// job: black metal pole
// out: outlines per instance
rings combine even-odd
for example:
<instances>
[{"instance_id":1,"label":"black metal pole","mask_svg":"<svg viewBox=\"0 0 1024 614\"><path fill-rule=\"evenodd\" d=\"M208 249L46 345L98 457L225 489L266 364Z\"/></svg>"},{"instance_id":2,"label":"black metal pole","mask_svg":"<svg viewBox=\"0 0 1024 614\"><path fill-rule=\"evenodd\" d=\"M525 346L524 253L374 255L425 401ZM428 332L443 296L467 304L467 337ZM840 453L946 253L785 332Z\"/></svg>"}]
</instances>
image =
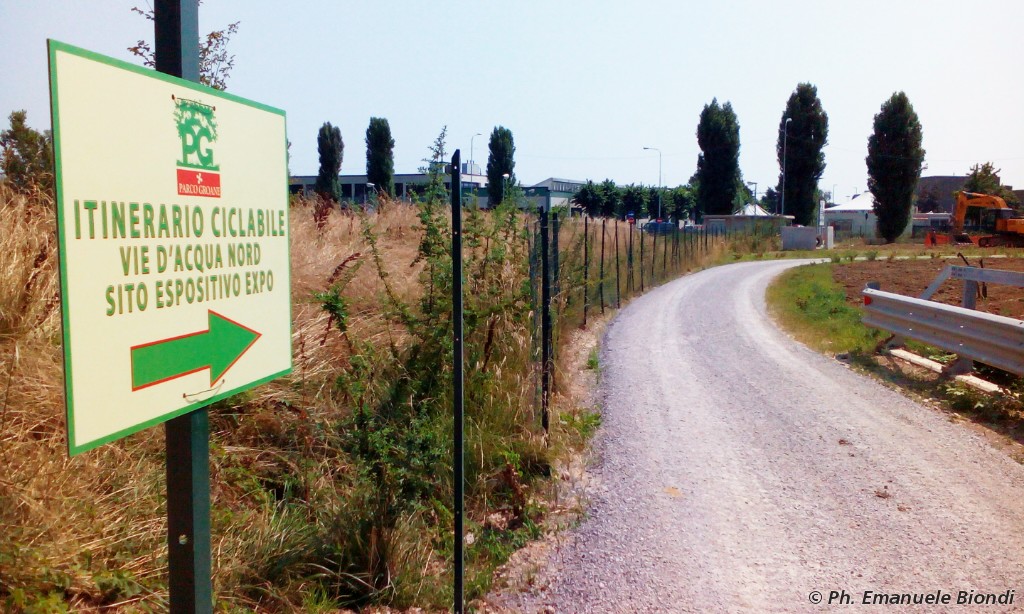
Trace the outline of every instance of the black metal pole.
<instances>
[{"instance_id":1,"label":"black metal pole","mask_svg":"<svg viewBox=\"0 0 1024 614\"><path fill-rule=\"evenodd\" d=\"M655 231L652 235L652 246L651 250L652 258L652 268L650 280L652 287L656 284L656 275L657 245L657 234Z\"/></svg>"},{"instance_id":2,"label":"black metal pole","mask_svg":"<svg viewBox=\"0 0 1024 614\"><path fill-rule=\"evenodd\" d=\"M549 239L549 210L543 206L540 215L542 273L541 288L542 351L542 426L547 434L549 427L549 403L551 364L551 328L550 305L551 259Z\"/></svg>"},{"instance_id":3,"label":"black metal pole","mask_svg":"<svg viewBox=\"0 0 1024 614\"><path fill-rule=\"evenodd\" d=\"M627 291L630 296L632 296L634 289L634 276L633 253L633 226L627 223L628 241L627 268Z\"/></svg>"},{"instance_id":4,"label":"black metal pole","mask_svg":"<svg viewBox=\"0 0 1024 614\"><path fill-rule=\"evenodd\" d=\"M540 333L541 310L539 302L538 282L540 245L539 240L539 222L529 221L528 219L526 236L529 255L529 278L531 311L533 316L530 330L531 334L531 351L530 355L532 368L534 396L533 401L533 415L536 416L541 403L540 384L540 376L541 366L539 361Z\"/></svg>"},{"instance_id":5,"label":"black metal pole","mask_svg":"<svg viewBox=\"0 0 1024 614\"><path fill-rule=\"evenodd\" d=\"M604 315L605 307L604 287L605 277L605 236L606 218L603 218L601 228L601 242L600 255L599 278L599 296L601 312Z\"/></svg>"},{"instance_id":6,"label":"black metal pole","mask_svg":"<svg viewBox=\"0 0 1024 614\"><path fill-rule=\"evenodd\" d=\"M561 219L556 212L551 219L552 240L551 244L552 252L552 285L553 291L551 296L561 298L560 285L560 247L559 249ZM550 196L547 197L547 208L550 212Z\"/></svg>"},{"instance_id":7,"label":"black metal pole","mask_svg":"<svg viewBox=\"0 0 1024 614\"><path fill-rule=\"evenodd\" d=\"M645 292L644 275L644 237L646 233L641 229L639 234L640 240L639 254L640 290L641 294Z\"/></svg>"},{"instance_id":8,"label":"black metal pole","mask_svg":"<svg viewBox=\"0 0 1024 614\"><path fill-rule=\"evenodd\" d=\"M452 265L453 279L452 295L453 315L453 393L454 415L454 592L454 613L462 614L464 606L464 401L463 338L463 283L460 150L455 150L451 162Z\"/></svg>"},{"instance_id":9,"label":"black metal pole","mask_svg":"<svg viewBox=\"0 0 1024 614\"><path fill-rule=\"evenodd\" d=\"M678 226L675 227L673 236L672 255L672 261L674 269L674 273L678 274L680 259L680 252L679 254L680 245L679 236L680 234Z\"/></svg>"},{"instance_id":10,"label":"black metal pole","mask_svg":"<svg viewBox=\"0 0 1024 614\"><path fill-rule=\"evenodd\" d=\"M169 610L171 614L210 613L213 608L210 537L209 413L204 408L165 422L168 538ZM155 0L154 6L155 67L157 71L192 81L199 82L198 0Z\"/></svg>"},{"instance_id":11,"label":"black metal pole","mask_svg":"<svg viewBox=\"0 0 1024 614\"><path fill-rule=\"evenodd\" d=\"M667 276L668 247L669 238L667 235L663 241L663 273L662 277L664 280Z\"/></svg>"},{"instance_id":12,"label":"black metal pole","mask_svg":"<svg viewBox=\"0 0 1024 614\"><path fill-rule=\"evenodd\" d=\"M585 328L587 324L587 320L589 304L589 298L588 294L589 286L589 214L584 212L584 239L583 243L584 257L584 272L583 295L583 327Z\"/></svg>"},{"instance_id":13,"label":"black metal pole","mask_svg":"<svg viewBox=\"0 0 1024 614\"><path fill-rule=\"evenodd\" d=\"M615 259L616 298L616 308L621 308L620 270L620 257L619 240L618 221L616 218L613 222L615 237L614 241Z\"/></svg>"}]
</instances>

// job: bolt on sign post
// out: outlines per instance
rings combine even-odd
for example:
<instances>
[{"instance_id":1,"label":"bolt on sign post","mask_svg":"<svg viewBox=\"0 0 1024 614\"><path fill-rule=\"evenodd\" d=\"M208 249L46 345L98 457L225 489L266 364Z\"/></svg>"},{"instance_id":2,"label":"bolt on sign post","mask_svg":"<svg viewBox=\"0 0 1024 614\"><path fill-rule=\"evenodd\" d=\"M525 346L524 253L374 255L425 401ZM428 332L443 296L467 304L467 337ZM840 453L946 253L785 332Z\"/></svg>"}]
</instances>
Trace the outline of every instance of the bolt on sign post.
<instances>
[{"instance_id":1,"label":"bolt on sign post","mask_svg":"<svg viewBox=\"0 0 1024 614\"><path fill-rule=\"evenodd\" d=\"M170 612L210 612L213 605L210 573L208 423L204 406L291 372L291 324L285 112L198 85L198 0L158 0L154 5L157 72L52 40L48 44L54 147L69 455L74 455L166 421L167 444Z\"/></svg>"},{"instance_id":2,"label":"bolt on sign post","mask_svg":"<svg viewBox=\"0 0 1024 614\"><path fill-rule=\"evenodd\" d=\"M460 150L455 150L451 162L452 265L453 281L452 291L453 319L453 386L454 444L454 598L453 613L459 614L463 612L464 602L464 403L463 272L462 249L461 161Z\"/></svg>"}]
</instances>

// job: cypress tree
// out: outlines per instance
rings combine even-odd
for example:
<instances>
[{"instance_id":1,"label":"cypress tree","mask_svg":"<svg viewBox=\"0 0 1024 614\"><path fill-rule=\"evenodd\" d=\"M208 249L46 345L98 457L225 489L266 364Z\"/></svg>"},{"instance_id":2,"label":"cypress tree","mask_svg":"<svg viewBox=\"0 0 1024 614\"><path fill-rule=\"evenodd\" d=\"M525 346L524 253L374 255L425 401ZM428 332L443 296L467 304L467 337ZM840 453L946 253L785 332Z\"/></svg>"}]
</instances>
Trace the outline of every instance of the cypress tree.
<instances>
[{"instance_id":1,"label":"cypress tree","mask_svg":"<svg viewBox=\"0 0 1024 614\"><path fill-rule=\"evenodd\" d=\"M377 190L390 196L394 196L394 157L393 150L395 142L391 135L388 119L371 117L366 133L366 169L367 181L374 184Z\"/></svg>"},{"instance_id":2,"label":"cypress tree","mask_svg":"<svg viewBox=\"0 0 1024 614\"><path fill-rule=\"evenodd\" d=\"M515 147L512 132L505 127L497 126L493 130L490 136L489 147L489 154L486 172L488 180L488 199L489 207L495 207L503 201L505 185L515 185L516 179L514 173L515 164L514 159ZM503 178L505 174L509 175L508 179Z\"/></svg>"},{"instance_id":3,"label":"cypress tree","mask_svg":"<svg viewBox=\"0 0 1024 614\"><path fill-rule=\"evenodd\" d=\"M778 191L783 201L786 215L793 215L795 223L801 225L813 225L817 202L817 187L826 165L823 148L827 144L828 118L817 95L816 86L809 83L800 83L791 95L780 120L777 145L777 157L780 168ZM785 192L783 196L783 165L785 161ZM787 126L787 119L791 120Z\"/></svg>"},{"instance_id":4,"label":"cypress tree","mask_svg":"<svg viewBox=\"0 0 1024 614\"><path fill-rule=\"evenodd\" d=\"M315 185L315 191L324 198L337 202L341 200L339 175L343 159L344 145L339 128L332 126L330 122L325 122L320 129L317 138L320 165Z\"/></svg>"},{"instance_id":5,"label":"cypress tree","mask_svg":"<svg viewBox=\"0 0 1024 614\"><path fill-rule=\"evenodd\" d=\"M925 151L922 147L923 136L920 121L905 92L895 92L881 107L880 112L874 116L874 129L868 140L868 153L866 160L869 175L868 188L875 200L874 208L877 218L878 234L888 242L893 242L905 229L910 219L913 198L923 165Z\"/></svg>"},{"instance_id":6,"label":"cypress tree","mask_svg":"<svg viewBox=\"0 0 1024 614\"><path fill-rule=\"evenodd\" d=\"M727 215L732 213L740 175L739 166L739 152L740 148L739 129L737 118L729 102L721 106L714 100L702 110L697 130L697 140L702 152L698 157L697 172L697 197L698 205L704 214L717 215Z\"/></svg>"}]
</instances>

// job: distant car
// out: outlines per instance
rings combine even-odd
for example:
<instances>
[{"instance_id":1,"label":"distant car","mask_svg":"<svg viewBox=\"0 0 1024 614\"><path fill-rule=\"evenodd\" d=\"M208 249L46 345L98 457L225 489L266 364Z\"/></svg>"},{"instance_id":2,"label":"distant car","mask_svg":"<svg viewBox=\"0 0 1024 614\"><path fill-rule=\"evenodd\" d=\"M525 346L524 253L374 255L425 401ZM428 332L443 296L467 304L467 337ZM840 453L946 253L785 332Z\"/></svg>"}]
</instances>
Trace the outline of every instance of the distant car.
<instances>
[{"instance_id":1,"label":"distant car","mask_svg":"<svg viewBox=\"0 0 1024 614\"><path fill-rule=\"evenodd\" d=\"M642 225L642 231L651 234L671 234L678 231L678 225L672 222L664 221L650 221Z\"/></svg>"}]
</instances>

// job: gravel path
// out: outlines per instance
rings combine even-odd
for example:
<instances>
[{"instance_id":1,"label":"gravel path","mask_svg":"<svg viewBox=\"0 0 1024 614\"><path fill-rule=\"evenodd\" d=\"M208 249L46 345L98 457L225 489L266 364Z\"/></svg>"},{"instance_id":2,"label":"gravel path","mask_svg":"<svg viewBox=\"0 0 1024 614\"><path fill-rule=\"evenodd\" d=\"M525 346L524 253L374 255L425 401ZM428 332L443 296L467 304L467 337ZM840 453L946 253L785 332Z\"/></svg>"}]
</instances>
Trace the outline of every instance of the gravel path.
<instances>
[{"instance_id":1,"label":"gravel path","mask_svg":"<svg viewBox=\"0 0 1024 614\"><path fill-rule=\"evenodd\" d=\"M836 601L828 606L829 591L846 591L856 611L1024 611L1024 468L962 426L798 344L779 332L765 314L764 290L771 279L796 261L743 263L710 269L663 286L630 303L610 326L601 352L603 425L596 443L597 463L590 471L588 515L578 528L561 536L545 570L539 571L536 593L508 597L505 605L522 612L822 612L843 607ZM950 593L951 604L874 607L861 604L865 593ZM958 590L1001 594L1014 589L1013 605L957 606ZM816 590L825 603L813 605Z\"/></svg>"}]
</instances>

